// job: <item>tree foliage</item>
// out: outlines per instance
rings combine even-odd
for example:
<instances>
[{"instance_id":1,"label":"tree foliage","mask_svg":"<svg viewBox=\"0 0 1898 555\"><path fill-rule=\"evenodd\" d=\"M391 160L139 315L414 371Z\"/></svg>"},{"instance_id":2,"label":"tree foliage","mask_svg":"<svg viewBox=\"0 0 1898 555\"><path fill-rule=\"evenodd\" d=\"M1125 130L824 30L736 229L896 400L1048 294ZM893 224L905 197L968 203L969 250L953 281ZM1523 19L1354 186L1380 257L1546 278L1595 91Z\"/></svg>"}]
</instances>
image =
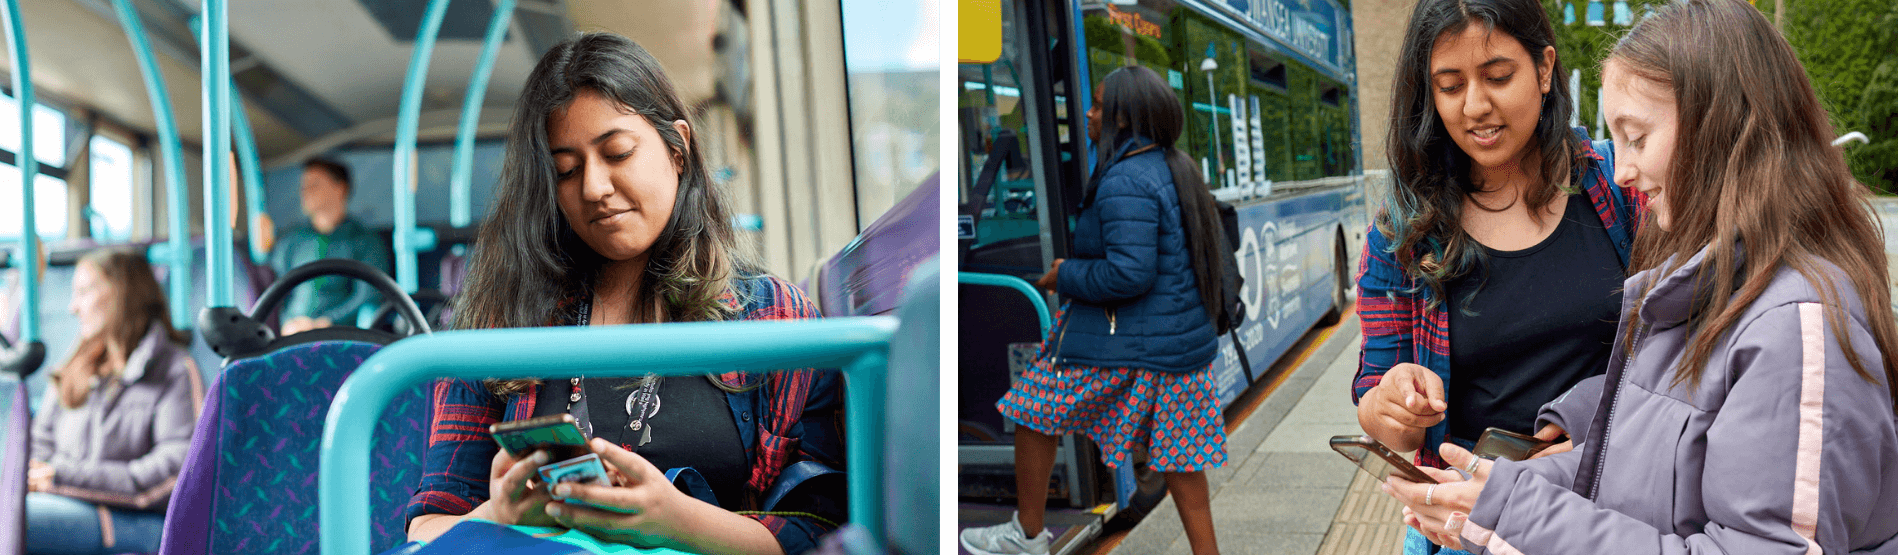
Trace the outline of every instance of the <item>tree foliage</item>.
<instances>
[{"instance_id":1,"label":"tree foliage","mask_svg":"<svg viewBox=\"0 0 1898 555\"><path fill-rule=\"evenodd\" d=\"M1856 177L1878 192L1898 193L1898 4L1888 0L1787 0L1787 17L1782 30L1803 64L1837 132L1863 131L1870 139L1870 144L1847 146L1846 157ZM1591 27L1585 24L1587 0L1542 0L1555 28L1558 56L1566 69L1581 70L1581 87L1574 92L1579 98L1578 122L1594 130L1600 80L1600 63L1628 28L1620 26ZM1664 0L1628 0L1638 19ZM1754 0L1755 4L1769 19L1773 18L1774 0ZM1564 2L1574 7L1576 22L1563 24Z\"/></svg>"}]
</instances>

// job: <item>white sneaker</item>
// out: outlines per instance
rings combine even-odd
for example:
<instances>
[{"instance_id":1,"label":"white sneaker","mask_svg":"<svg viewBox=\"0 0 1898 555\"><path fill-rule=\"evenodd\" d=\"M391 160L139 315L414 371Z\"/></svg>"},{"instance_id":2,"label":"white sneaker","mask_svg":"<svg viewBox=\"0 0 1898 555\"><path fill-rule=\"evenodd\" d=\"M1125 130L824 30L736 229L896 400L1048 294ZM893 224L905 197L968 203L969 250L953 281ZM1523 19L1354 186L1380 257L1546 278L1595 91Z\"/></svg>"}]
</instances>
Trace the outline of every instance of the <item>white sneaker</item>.
<instances>
[{"instance_id":1,"label":"white sneaker","mask_svg":"<svg viewBox=\"0 0 1898 555\"><path fill-rule=\"evenodd\" d=\"M973 555L1047 555L1052 537L1045 528L1037 537L1027 538L1019 523L1018 513L1008 522L986 527L971 528L962 530L959 535L960 545Z\"/></svg>"}]
</instances>

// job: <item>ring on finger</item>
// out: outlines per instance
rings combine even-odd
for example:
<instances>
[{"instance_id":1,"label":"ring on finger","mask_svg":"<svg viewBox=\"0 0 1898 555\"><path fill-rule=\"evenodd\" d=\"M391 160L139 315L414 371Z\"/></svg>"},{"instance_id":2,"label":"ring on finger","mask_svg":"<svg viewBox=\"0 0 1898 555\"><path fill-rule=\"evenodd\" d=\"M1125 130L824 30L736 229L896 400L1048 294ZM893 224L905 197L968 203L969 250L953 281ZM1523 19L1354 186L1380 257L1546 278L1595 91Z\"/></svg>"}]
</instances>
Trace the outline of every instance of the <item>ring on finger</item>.
<instances>
[{"instance_id":1,"label":"ring on finger","mask_svg":"<svg viewBox=\"0 0 1898 555\"><path fill-rule=\"evenodd\" d=\"M1437 484L1431 484L1426 489L1426 494L1424 500L1424 506L1430 506L1434 505L1433 498L1434 489L1439 485Z\"/></svg>"},{"instance_id":2,"label":"ring on finger","mask_svg":"<svg viewBox=\"0 0 1898 555\"><path fill-rule=\"evenodd\" d=\"M1467 474L1474 475L1478 468L1481 458L1473 456L1471 461L1465 470Z\"/></svg>"}]
</instances>

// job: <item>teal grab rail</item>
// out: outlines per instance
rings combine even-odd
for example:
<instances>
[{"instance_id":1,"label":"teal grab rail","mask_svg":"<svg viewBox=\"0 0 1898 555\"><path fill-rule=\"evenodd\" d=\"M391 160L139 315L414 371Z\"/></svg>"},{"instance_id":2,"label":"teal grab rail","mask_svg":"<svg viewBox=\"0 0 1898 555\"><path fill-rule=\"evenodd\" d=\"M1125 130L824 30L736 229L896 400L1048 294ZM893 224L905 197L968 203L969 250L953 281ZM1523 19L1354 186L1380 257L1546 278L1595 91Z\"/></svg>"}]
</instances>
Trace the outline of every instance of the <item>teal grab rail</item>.
<instances>
[{"instance_id":1,"label":"teal grab rail","mask_svg":"<svg viewBox=\"0 0 1898 555\"><path fill-rule=\"evenodd\" d=\"M247 230L249 234L248 246L252 264L261 265L266 262L269 254L260 240L263 232L260 216L265 214L264 190L261 176L260 159L256 146L253 131L233 76L230 81L232 103L230 112L243 188Z\"/></svg>"},{"instance_id":2,"label":"teal grab rail","mask_svg":"<svg viewBox=\"0 0 1898 555\"><path fill-rule=\"evenodd\" d=\"M230 170L231 132L229 113L231 92L230 81L227 0L205 0L203 4L203 23L200 34L200 47L203 100L203 121L202 156L204 183L204 233L207 259L206 266L207 288L204 302L206 307L231 307L235 305L232 245L228 226Z\"/></svg>"},{"instance_id":3,"label":"teal grab rail","mask_svg":"<svg viewBox=\"0 0 1898 555\"><path fill-rule=\"evenodd\" d=\"M450 182L450 225L457 228L468 227L472 222L471 175L472 153L476 129L482 104L498 51L505 37L515 6L516 0L499 0L495 5L482 50L476 62L466 95L457 133Z\"/></svg>"},{"instance_id":4,"label":"teal grab rail","mask_svg":"<svg viewBox=\"0 0 1898 555\"><path fill-rule=\"evenodd\" d=\"M809 367L841 368L846 382L847 464L852 521L868 528L872 538L881 538L876 494L882 471L876 439L882 437L882 413L889 343L899 324L895 317L881 316L794 321L749 321L602 327L451 331L397 341L369 358L339 387L326 418L318 477L321 552L331 555L368 554L370 546L369 449L376 422L394 395L434 378L501 379L575 375L632 377L654 372L667 376Z\"/></svg>"},{"instance_id":5,"label":"teal grab rail","mask_svg":"<svg viewBox=\"0 0 1898 555\"><path fill-rule=\"evenodd\" d=\"M8 38L7 51L13 66L12 83L20 112L21 150L17 159L21 172L22 208L21 229L22 255L22 291L25 300L22 317L21 343L25 344L40 340L38 262L40 258L35 217L35 191L38 166L34 151L33 110L35 105L24 25L17 0L6 0L4 15L4 27Z\"/></svg>"},{"instance_id":6,"label":"teal grab rail","mask_svg":"<svg viewBox=\"0 0 1898 555\"><path fill-rule=\"evenodd\" d=\"M416 38L400 103L393 161L393 203L394 227L392 236L395 279L404 292L413 293L419 289L415 239L416 152L421 102L430 58L449 0L430 0Z\"/></svg>"},{"instance_id":7,"label":"teal grab rail","mask_svg":"<svg viewBox=\"0 0 1898 555\"><path fill-rule=\"evenodd\" d=\"M1050 311L1045 298L1028 282L1018 277L999 274L968 272L958 272L958 282L966 284L1005 287L1019 291L1029 298L1036 311L1040 330L1042 334L1046 334L1052 327L1052 321Z\"/></svg>"},{"instance_id":8,"label":"teal grab rail","mask_svg":"<svg viewBox=\"0 0 1898 555\"><path fill-rule=\"evenodd\" d=\"M190 271L192 254L189 243L187 196L181 143L168 92L140 18L129 0L112 0L114 8L132 46L141 70L154 115L167 194L167 211L169 222L168 247L161 258L169 267L168 284L168 299L173 325L182 329L190 327L194 321L190 316L189 304L191 299Z\"/></svg>"}]
</instances>

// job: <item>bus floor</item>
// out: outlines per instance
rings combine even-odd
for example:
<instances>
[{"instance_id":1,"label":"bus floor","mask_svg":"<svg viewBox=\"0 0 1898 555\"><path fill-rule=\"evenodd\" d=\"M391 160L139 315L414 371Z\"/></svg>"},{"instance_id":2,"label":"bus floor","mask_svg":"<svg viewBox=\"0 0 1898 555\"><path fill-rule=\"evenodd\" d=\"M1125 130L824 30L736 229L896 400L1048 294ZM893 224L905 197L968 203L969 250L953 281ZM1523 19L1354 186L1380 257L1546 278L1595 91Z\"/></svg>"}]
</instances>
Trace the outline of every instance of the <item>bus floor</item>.
<instances>
[{"instance_id":1,"label":"bus floor","mask_svg":"<svg viewBox=\"0 0 1898 555\"><path fill-rule=\"evenodd\" d=\"M1277 375L1263 381L1228 413L1227 460L1224 467L1208 472L1216 534L1222 554L1348 555L1401 553L1404 532L1400 506L1378 490L1377 484L1327 446L1331 436L1361 433L1348 391L1358 365L1359 321L1349 315L1337 326L1312 330L1303 343L1272 369ZM1191 552L1172 500L1168 497L1129 530L1102 535L1076 554L1185 555Z\"/></svg>"}]
</instances>

